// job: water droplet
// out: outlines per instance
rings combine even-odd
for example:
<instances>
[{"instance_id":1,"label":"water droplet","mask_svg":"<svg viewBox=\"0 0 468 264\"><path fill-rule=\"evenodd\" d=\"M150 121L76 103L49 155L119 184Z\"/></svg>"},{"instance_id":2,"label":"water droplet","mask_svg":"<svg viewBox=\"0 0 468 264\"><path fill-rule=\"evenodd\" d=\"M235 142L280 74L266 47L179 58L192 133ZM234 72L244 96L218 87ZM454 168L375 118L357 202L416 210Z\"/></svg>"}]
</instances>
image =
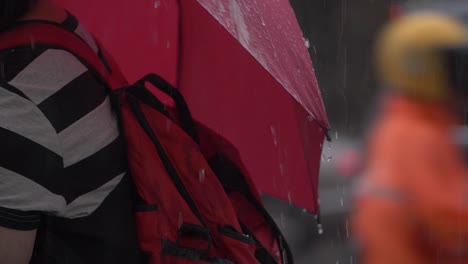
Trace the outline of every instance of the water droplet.
<instances>
[{"instance_id":1,"label":"water droplet","mask_svg":"<svg viewBox=\"0 0 468 264\"><path fill-rule=\"evenodd\" d=\"M291 194L292 193L288 192L288 199L289 205L292 205L292 201Z\"/></svg>"},{"instance_id":2,"label":"water droplet","mask_svg":"<svg viewBox=\"0 0 468 264\"><path fill-rule=\"evenodd\" d=\"M278 166L280 166L280 172L283 177L284 173L284 166L282 163Z\"/></svg>"},{"instance_id":3,"label":"water droplet","mask_svg":"<svg viewBox=\"0 0 468 264\"><path fill-rule=\"evenodd\" d=\"M317 224L318 234L321 235L324 233L324 232L322 224Z\"/></svg>"},{"instance_id":4,"label":"water droplet","mask_svg":"<svg viewBox=\"0 0 468 264\"><path fill-rule=\"evenodd\" d=\"M199 170L199 180L201 184L205 179L205 169L203 168Z\"/></svg>"},{"instance_id":5,"label":"water droplet","mask_svg":"<svg viewBox=\"0 0 468 264\"><path fill-rule=\"evenodd\" d=\"M161 1L159 0L155 0L154 4L154 8L159 8L161 4Z\"/></svg>"},{"instance_id":6,"label":"water droplet","mask_svg":"<svg viewBox=\"0 0 468 264\"><path fill-rule=\"evenodd\" d=\"M308 212L307 209L303 208L302 211L302 213L307 213Z\"/></svg>"},{"instance_id":7,"label":"water droplet","mask_svg":"<svg viewBox=\"0 0 468 264\"><path fill-rule=\"evenodd\" d=\"M329 162L333 159L330 155L330 157L328 157L327 162Z\"/></svg>"},{"instance_id":8,"label":"water droplet","mask_svg":"<svg viewBox=\"0 0 468 264\"><path fill-rule=\"evenodd\" d=\"M338 131L335 131L335 137L338 141Z\"/></svg>"},{"instance_id":9,"label":"water droplet","mask_svg":"<svg viewBox=\"0 0 468 264\"><path fill-rule=\"evenodd\" d=\"M308 48L310 48L310 41L306 38L304 39L305 43L305 46Z\"/></svg>"},{"instance_id":10,"label":"water droplet","mask_svg":"<svg viewBox=\"0 0 468 264\"><path fill-rule=\"evenodd\" d=\"M341 207L344 207L344 204L343 197L340 198L340 203Z\"/></svg>"}]
</instances>

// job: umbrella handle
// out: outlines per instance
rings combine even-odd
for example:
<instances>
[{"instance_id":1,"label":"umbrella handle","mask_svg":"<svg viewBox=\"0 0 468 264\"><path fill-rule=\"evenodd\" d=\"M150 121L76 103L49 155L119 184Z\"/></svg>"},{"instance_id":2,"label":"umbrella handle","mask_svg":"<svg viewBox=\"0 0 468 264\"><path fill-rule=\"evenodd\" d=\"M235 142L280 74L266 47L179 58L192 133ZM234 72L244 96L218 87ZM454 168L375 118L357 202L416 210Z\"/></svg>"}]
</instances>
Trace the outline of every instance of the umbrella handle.
<instances>
[{"instance_id":1,"label":"umbrella handle","mask_svg":"<svg viewBox=\"0 0 468 264\"><path fill-rule=\"evenodd\" d=\"M149 83L159 90L172 98L175 104L179 117L182 128L190 135L195 142L199 143L199 140L195 124L187 104L184 99L182 94L180 93L178 89L173 86L159 75L152 73L150 73L135 83L138 85L145 86L146 83Z\"/></svg>"}]
</instances>

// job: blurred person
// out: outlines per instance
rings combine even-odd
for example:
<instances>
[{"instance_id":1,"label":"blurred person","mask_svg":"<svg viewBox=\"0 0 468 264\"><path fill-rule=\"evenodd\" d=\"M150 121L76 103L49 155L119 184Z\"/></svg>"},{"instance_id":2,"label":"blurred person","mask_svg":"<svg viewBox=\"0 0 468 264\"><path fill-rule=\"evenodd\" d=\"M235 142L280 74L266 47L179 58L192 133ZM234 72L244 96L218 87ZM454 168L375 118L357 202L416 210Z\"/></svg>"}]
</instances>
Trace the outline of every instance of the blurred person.
<instances>
[{"instance_id":1,"label":"blurred person","mask_svg":"<svg viewBox=\"0 0 468 264\"><path fill-rule=\"evenodd\" d=\"M378 39L376 51L378 75L384 86L388 88L368 140L368 148L362 176L358 185L353 216L353 230L361 254L360 258L364 264L393 264L468 263L468 172L467 161L463 155L463 148L457 144L454 135L455 129L463 124L465 107L468 100L468 33L466 25L457 17L432 11L428 12L417 12L400 17L385 28Z\"/></svg>"},{"instance_id":2,"label":"blurred person","mask_svg":"<svg viewBox=\"0 0 468 264\"><path fill-rule=\"evenodd\" d=\"M112 112L107 93L103 86L80 60L65 50L38 45L30 45L0 51L0 200L0 264L48 263L72 264L85 263L139 263L139 252L133 215L131 185L126 170L125 155L115 116ZM44 23L54 24L75 33L98 54L100 50L92 37L74 17L48 0L0 0L0 35L9 30L14 30L17 23Z\"/></svg>"}]
</instances>

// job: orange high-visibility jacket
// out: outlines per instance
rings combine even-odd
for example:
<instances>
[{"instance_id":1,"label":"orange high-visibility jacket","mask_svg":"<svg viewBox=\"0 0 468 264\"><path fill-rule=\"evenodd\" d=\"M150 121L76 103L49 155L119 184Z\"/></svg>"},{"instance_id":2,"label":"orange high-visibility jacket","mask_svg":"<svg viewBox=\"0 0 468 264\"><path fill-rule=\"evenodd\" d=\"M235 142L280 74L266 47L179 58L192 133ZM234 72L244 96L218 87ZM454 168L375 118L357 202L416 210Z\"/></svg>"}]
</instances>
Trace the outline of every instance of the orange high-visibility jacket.
<instances>
[{"instance_id":1,"label":"orange high-visibility jacket","mask_svg":"<svg viewBox=\"0 0 468 264\"><path fill-rule=\"evenodd\" d=\"M429 264L434 263L455 264L468 263L468 167L461 148L455 144L452 133L457 121L452 113L444 106L427 104L401 97L396 96L388 98L369 140L368 153L364 171L357 188L353 221L354 232L360 249L363 264Z\"/></svg>"}]
</instances>

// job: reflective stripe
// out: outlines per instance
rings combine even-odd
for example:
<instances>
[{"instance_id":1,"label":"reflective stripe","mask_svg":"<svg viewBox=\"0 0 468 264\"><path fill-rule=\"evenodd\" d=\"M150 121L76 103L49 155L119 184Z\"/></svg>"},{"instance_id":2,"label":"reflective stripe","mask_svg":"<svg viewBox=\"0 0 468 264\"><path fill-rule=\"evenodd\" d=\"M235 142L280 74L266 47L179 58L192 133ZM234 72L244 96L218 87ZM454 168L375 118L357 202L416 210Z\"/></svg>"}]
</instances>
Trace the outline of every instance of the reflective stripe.
<instances>
[{"instance_id":1,"label":"reflective stripe","mask_svg":"<svg viewBox=\"0 0 468 264\"><path fill-rule=\"evenodd\" d=\"M368 179L360 179L354 187L354 192L355 196L371 196L381 198L388 199L401 202L407 200L407 195L402 191L395 188L390 187L377 184Z\"/></svg>"}]
</instances>

